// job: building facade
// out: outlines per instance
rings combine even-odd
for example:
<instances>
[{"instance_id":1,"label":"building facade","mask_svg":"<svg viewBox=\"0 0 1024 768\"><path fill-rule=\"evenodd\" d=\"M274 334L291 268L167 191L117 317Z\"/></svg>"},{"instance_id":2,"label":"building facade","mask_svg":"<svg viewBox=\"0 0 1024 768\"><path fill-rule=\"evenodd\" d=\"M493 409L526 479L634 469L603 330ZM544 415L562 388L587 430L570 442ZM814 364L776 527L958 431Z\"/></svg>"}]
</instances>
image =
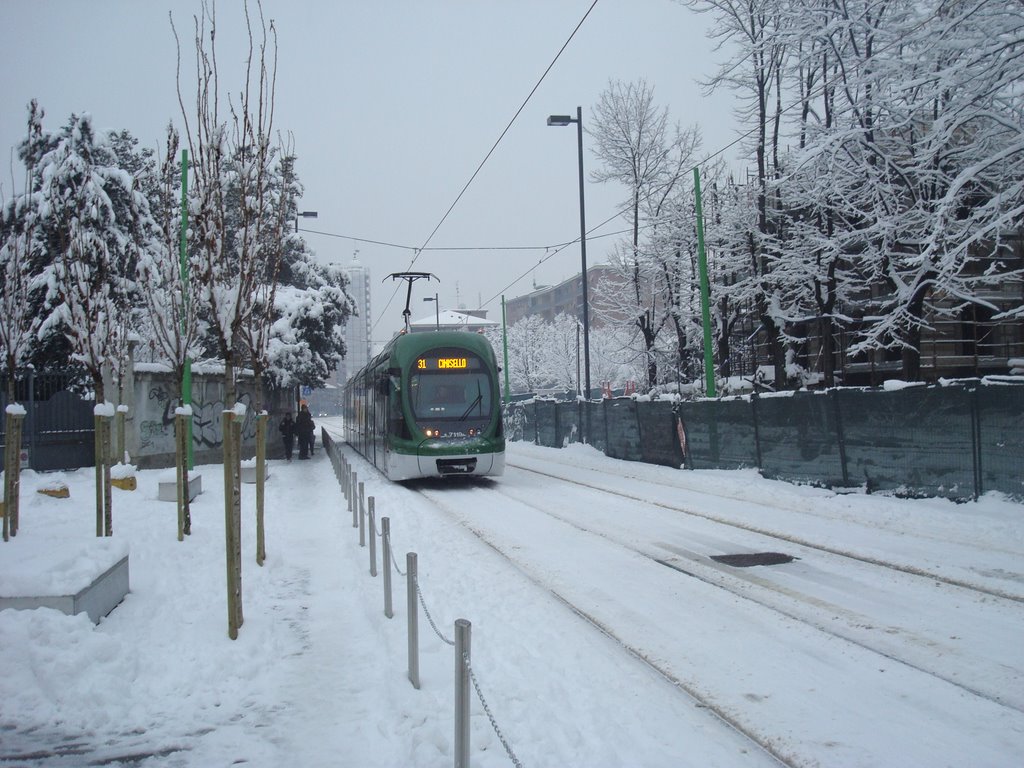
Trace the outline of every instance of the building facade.
<instances>
[{"instance_id":1,"label":"building facade","mask_svg":"<svg viewBox=\"0 0 1024 768\"><path fill-rule=\"evenodd\" d=\"M583 295L581 273L556 285L539 287L529 294L505 300L506 324L510 327L524 317L539 316L546 322L553 322L558 315L562 314L582 319ZM622 313L613 297L625 289L622 276L616 269L608 265L588 266L588 297L590 306L589 321L593 327L600 327Z\"/></svg>"},{"instance_id":2,"label":"building facade","mask_svg":"<svg viewBox=\"0 0 1024 768\"><path fill-rule=\"evenodd\" d=\"M344 384L348 378L368 363L371 353L370 330L372 326L371 310L370 273L368 268L360 263L356 254L350 265L344 271L349 281L349 292L355 303L353 315L349 318L345 333L346 355L338 369L335 381L339 386Z\"/></svg>"},{"instance_id":3,"label":"building facade","mask_svg":"<svg viewBox=\"0 0 1024 768\"><path fill-rule=\"evenodd\" d=\"M356 253L350 265L342 269L348 281L348 292L354 303L353 312L348 319L345 329L346 354L334 374L322 389L301 389L300 399L305 400L314 415L336 415L341 413L341 392L346 380L367 364L371 356L370 330L372 326L370 273L368 268L360 262Z\"/></svg>"}]
</instances>

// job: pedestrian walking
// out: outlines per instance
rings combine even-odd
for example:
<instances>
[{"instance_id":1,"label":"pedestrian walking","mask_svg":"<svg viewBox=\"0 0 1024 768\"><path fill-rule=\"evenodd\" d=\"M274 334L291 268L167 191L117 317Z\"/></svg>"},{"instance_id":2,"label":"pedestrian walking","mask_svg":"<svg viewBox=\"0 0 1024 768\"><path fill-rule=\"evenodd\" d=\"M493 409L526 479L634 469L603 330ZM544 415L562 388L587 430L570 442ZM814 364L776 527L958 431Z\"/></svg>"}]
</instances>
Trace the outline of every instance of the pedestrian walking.
<instances>
[{"instance_id":1,"label":"pedestrian walking","mask_svg":"<svg viewBox=\"0 0 1024 768\"><path fill-rule=\"evenodd\" d=\"M303 404L300 409L299 413L295 420L295 433L298 440L299 454L299 459L309 459L313 452L313 445L315 441L315 425L313 421L307 405Z\"/></svg>"},{"instance_id":2,"label":"pedestrian walking","mask_svg":"<svg viewBox=\"0 0 1024 768\"><path fill-rule=\"evenodd\" d=\"M286 460L290 462L292 457L295 433L295 424L291 412L287 412L284 416L279 427L279 431L281 432Z\"/></svg>"}]
</instances>

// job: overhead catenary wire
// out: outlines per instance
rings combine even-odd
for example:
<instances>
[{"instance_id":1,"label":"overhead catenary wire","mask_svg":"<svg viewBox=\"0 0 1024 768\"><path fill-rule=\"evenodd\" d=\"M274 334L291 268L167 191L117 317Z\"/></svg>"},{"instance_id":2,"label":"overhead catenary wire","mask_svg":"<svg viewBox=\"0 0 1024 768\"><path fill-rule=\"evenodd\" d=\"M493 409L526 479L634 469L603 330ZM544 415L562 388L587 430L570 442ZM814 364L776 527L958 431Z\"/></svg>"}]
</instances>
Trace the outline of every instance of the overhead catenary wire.
<instances>
[{"instance_id":1,"label":"overhead catenary wire","mask_svg":"<svg viewBox=\"0 0 1024 768\"><path fill-rule=\"evenodd\" d=\"M598 0L594 0L526 97L485 156L424 242L420 247L414 250L414 255L405 271L410 271L419 257L420 253L425 249L452 212L520 115L586 20L597 4ZM383 317L397 294L398 287L392 293L387 303L378 316L377 320L374 324L374 329Z\"/></svg>"}]
</instances>

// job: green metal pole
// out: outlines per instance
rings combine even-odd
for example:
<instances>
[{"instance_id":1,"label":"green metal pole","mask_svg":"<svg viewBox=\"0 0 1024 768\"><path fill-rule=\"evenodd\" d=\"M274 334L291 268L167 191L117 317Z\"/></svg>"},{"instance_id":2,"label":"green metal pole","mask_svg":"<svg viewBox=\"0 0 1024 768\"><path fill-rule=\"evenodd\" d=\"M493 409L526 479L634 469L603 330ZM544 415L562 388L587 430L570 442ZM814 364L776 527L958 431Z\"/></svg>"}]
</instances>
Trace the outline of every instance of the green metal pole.
<instances>
[{"instance_id":1,"label":"green metal pole","mask_svg":"<svg viewBox=\"0 0 1024 768\"><path fill-rule=\"evenodd\" d=\"M190 300L188 285L189 274L187 251L188 203L187 195L188 150L183 148L181 157L182 171L180 249L180 275L182 284L183 300L182 333L183 339L186 331L185 322ZM184 365L182 384L182 400L185 405L192 406L192 386L191 363L190 358L186 357ZM188 469L194 469L194 456L192 434L192 427L193 421L190 417L187 421L187 441Z\"/></svg>"},{"instance_id":2,"label":"green metal pole","mask_svg":"<svg viewBox=\"0 0 1024 768\"><path fill-rule=\"evenodd\" d=\"M709 283L704 238L703 220L699 169L695 166L694 173L696 220L698 247L698 260L700 279L705 371L706 391L708 397L716 397L716 392L710 318L709 295Z\"/></svg>"},{"instance_id":3,"label":"green metal pole","mask_svg":"<svg viewBox=\"0 0 1024 768\"><path fill-rule=\"evenodd\" d=\"M504 400L507 405L510 399L510 383L509 374L508 351L507 335L506 314L505 297L502 295L502 317L503 339L503 353L505 393Z\"/></svg>"}]
</instances>

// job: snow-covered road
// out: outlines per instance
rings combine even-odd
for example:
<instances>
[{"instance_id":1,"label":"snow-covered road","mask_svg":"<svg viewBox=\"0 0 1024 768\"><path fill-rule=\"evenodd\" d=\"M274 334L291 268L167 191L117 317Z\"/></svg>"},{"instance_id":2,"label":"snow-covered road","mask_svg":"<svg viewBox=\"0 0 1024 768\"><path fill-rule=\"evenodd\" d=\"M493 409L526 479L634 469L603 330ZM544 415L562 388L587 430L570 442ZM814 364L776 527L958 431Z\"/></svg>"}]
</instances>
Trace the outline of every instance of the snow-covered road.
<instances>
[{"instance_id":1,"label":"snow-covered road","mask_svg":"<svg viewBox=\"0 0 1024 768\"><path fill-rule=\"evenodd\" d=\"M1020 741L1024 720L1024 662L1022 585L1010 569L1020 567L1022 553L1006 540L988 540L982 535L947 543L930 531L919 537L871 512L875 499L856 516L857 499L804 489L779 488L782 499L764 499L764 488L749 495L735 473L719 473L731 499L683 488L689 473L613 462L583 448L562 453L515 444L506 477L483 488L419 484L431 501L514 562L531 581L549 590L779 758L794 765L884 765L898 755L903 765L939 765L951 759L951 742L970 732L973 744L963 763L999 765ZM710 560L715 555L782 551L795 559L782 565L735 568ZM788 510L785 495L802 496L801 491L817 497L817 503Z\"/></svg>"}]
</instances>

